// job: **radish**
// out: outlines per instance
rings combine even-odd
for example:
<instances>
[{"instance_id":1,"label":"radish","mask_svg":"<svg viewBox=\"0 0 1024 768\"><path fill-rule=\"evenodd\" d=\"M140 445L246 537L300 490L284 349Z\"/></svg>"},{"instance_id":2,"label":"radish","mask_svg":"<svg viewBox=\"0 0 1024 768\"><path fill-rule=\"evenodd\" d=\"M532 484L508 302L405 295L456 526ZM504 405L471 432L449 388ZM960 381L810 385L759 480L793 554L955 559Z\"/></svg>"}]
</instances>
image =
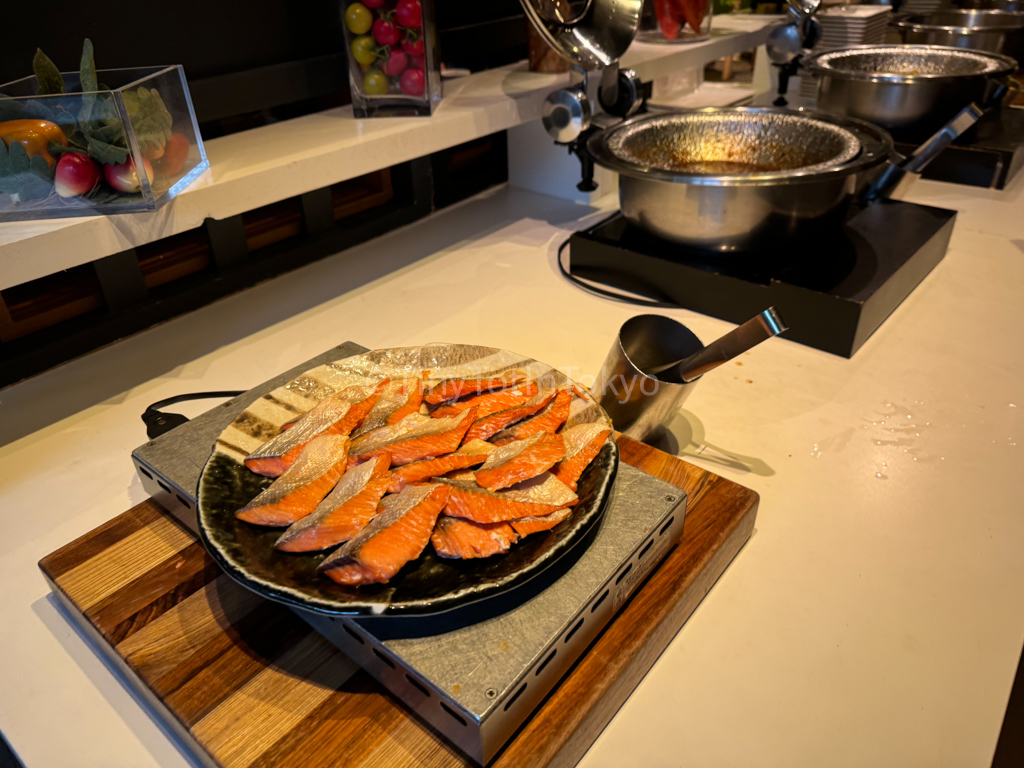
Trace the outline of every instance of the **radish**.
<instances>
[{"instance_id":1,"label":"radish","mask_svg":"<svg viewBox=\"0 0 1024 768\"><path fill-rule=\"evenodd\" d=\"M55 189L58 195L65 198L83 195L94 189L101 179L101 173L98 164L86 155L76 152L68 152L63 154L57 164L55 175Z\"/></svg>"},{"instance_id":2,"label":"radish","mask_svg":"<svg viewBox=\"0 0 1024 768\"><path fill-rule=\"evenodd\" d=\"M137 173L133 159L129 157L124 164L107 164L104 168L104 175L108 184L117 191L124 193L136 193L140 191L141 183ZM143 164L149 183L152 184L154 173L151 163L143 158Z\"/></svg>"}]
</instances>

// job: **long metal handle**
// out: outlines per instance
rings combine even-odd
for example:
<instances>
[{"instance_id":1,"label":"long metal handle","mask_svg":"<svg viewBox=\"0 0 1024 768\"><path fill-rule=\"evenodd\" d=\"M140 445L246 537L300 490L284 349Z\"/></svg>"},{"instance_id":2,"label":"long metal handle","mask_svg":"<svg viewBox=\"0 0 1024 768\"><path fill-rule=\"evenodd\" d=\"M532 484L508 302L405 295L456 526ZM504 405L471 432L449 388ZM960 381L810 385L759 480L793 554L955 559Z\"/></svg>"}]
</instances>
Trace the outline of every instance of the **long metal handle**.
<instances>
[{"instance_id":1,"label":"long metal handle","mask_svg":"<svg viewBox=\"0 0 1024 768\"><path fill-rule=\"evenodd\" d=\"M657 375L671 369L682 381L690 383L705 373L734 358L765 340L785 331L787 327L781 317L773 307L772 306L709 345L699 352L680 361L644 370L651 375Z\"/></svg>"},{"instance_id":2,"label":"long metal handle","mask_svg":"<svg viewBox=\"0 0 1024 768\"><path fill-rule=\"evenodd\" d=\"M908 176L919 176L930 162L952 144L955 140L978 122L986 112L998 106L1009 90L1006 83L998 83L980 106L976 103L969 104L944 126L911 154L905 161L899 164L890 164L861 196L864 203L890 196L898 185Z\"/></svg>"}]
</instances>

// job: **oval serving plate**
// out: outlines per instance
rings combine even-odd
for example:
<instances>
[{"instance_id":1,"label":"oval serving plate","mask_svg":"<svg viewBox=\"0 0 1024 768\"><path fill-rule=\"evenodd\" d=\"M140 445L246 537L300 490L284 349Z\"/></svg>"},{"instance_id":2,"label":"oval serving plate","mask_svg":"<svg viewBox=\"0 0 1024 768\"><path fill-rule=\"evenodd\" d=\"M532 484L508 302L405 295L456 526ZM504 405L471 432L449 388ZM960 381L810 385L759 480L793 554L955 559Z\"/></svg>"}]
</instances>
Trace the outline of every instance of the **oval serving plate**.
<instances>
[{"instance_id":1,"label":"oval serving plate","mask_svg":"<svg viewBox=\"0 0 1024 768\"><path fill-rule=\"evenodd\" d=\"M315 368L252 403L220 435L199 482L198 527L207 550L227 574L254 592L273 600L327 614L403 615L440 613L507 592L541 573L579 543L600 517L617 470L618 452L612 435L580 479L577 492L579 500L570 517L552 530L528 536L503 555L473 560L447 560L436 555L430 545L387 584L355 587L342 586L317 573L318 564L337 547L319 553L293 554L278 552L273 546L283 529L256 526L236 520L234 513L273 481L249 471L243 464L244 457L280 431L281 426L309 410L323 398L349 386L372 383L386 377L416 377L424 370L431 370L431 381L521 369L548 388L572 383L564 374L542 363L510 352L488 347L437 344L427 346L378 350ZM604 411L584 392L584 397L574 397L567 425L595 422L611 423Z\"/></svg>"}]
</instances>

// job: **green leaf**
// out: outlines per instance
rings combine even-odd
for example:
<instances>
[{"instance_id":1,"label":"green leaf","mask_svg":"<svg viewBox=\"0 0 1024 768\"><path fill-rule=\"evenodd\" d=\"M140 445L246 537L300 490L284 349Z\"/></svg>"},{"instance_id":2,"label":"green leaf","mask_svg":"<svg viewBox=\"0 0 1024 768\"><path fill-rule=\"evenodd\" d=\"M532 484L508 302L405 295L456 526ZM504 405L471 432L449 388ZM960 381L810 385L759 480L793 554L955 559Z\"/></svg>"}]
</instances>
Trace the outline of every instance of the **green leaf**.
<instances>
[{"instance_id":1,"label":"green leaf","mask_svg":"<svg viewBox=\"0 0 1024 768\"><path fill-rule=\"evenodd\" d=\"M92 135L87 134L86 139L87 145L86 149L89 156L100 164L117 164L124 163L128 156L128 150L103 141L96 138Z\"/></svg>"},{"instance_id":2,"label":"green leaf","mask_svg":"<svg viewBox=\"0 0 1024 768\"><path fill-rule=\"evenodd\" d=\"M54 141L50 141L48 144L48 152L54 156L58 156L61 154L71 152L81 154L87 154L84 149L73 146L64 146Z\"/></svg>"},{"instance_id":3,"label":"green leaf","mask_svg":"<svg viewBox=\"0 0 1024 768\"><path fill-rule=\"evenodd\" d=\"M22 101L0 93L0 122L18 119L25 119L31 117L28 113Z\"/></svg>"},{"instance_id":4,"label":"green leaf","mask_svg":"<svg viewBox=\"0 0 1024 768\"><path fill-rule=\"evenodd\" d=\"M64 82L59 70L46 54L37 48L33 61L33 69L38 84L37 95L60 94L65 92Z\"/></svg>"},{"instance_id":5,"label":"green leaf","mask_svg":"<svg viewBox=\"0 0 1024 768\"><path fill-rule=\"evenodd\" d=\"M123 93L124 104L140 147L144 151L163 147L169 139L172 133L173 119L157 90L140 87L136 90Z\"/></svg>"},{"instance_id":6,"label":"green leaf","mask_svg":"<svg viewBox=\"0 0 1024 768\"><path fill-rule=\"evenodd\" d=\"M99 89L94 56L94 49L90 39L84 39L80 69L80 77L81 89L83 93L94 91Z\"/></svg>"},{"instance_id":7,"label":"green leaf","mask_svg":"<svg viewBox=\"0 0 1024 768\"><path fill-rule=\"evenodd\" d=\"M53 180L54 172L40 155L29 157L23 145L13 141L8 149L0 140L0 193L10 194L15 203L31 201L48 197L54 190Z\"/></svg>"}]
</instances>

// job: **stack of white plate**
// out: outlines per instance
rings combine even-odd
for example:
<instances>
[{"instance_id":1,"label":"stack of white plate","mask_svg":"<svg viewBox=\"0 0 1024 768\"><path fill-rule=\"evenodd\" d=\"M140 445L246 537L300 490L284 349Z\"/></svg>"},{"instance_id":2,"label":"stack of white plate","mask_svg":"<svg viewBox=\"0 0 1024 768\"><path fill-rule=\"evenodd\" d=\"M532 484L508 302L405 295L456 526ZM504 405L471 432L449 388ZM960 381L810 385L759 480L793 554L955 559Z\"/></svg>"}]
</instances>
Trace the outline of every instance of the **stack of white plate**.
<instances>
[{"instance_id":1,"label":"stack of white plate","mask_svg":"<svg viewBox=\"0 0 1024 768\"><path fill-rule=\"evenodd\" d=\"M816 16L822 27L822 35L813 52L818 52L865 44L869 45L880 44L884 41L886 31L891 15L891 7L879 5L843 5L823 8ZM802 97L814 99L816 95L816 81L809 74L801 77L799 93Z\"/></svg>"}]
</instances>

